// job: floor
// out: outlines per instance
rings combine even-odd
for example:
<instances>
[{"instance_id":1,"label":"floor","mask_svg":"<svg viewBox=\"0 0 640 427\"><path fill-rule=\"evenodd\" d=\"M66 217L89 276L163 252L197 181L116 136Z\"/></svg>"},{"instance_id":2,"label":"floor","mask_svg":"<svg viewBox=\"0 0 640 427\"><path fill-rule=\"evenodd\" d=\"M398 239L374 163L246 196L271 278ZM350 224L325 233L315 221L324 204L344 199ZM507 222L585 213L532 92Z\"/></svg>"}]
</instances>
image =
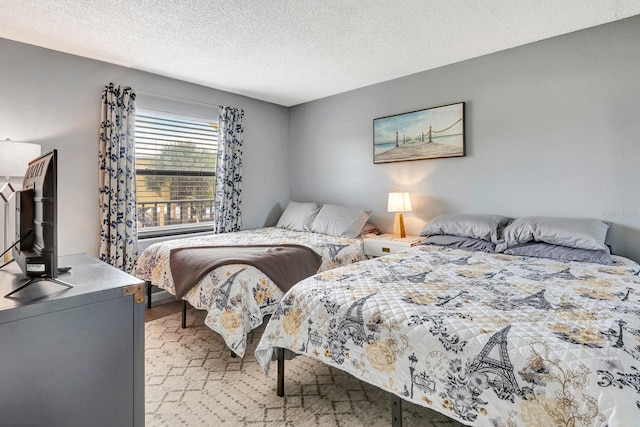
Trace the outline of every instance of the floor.
<instances>
[{"instance_id":1,"label":"floor","mask_svg":"<svg viewBox=\"0 0 640 427\"><path fill-rule=\"evenodd\" d=\"M145 313L145 323L174 313L180 312L182 307L182 301L171 299L165 299L156 303L152 302L152 309L146 308Z\"/></svg>"}]
</instances>

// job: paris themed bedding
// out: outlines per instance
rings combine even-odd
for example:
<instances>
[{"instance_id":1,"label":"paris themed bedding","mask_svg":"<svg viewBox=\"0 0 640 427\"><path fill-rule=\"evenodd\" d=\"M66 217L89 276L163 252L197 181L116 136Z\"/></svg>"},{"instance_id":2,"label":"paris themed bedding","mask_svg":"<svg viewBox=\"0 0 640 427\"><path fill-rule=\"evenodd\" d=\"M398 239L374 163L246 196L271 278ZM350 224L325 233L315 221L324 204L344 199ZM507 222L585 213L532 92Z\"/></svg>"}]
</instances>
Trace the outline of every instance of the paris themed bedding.
<instances>
[{"instance_id":1,"label":"paris themed bedding","mask_svg":"<svg viewBox=\"0 0 640 427\"><path fill-rule=\"evenodd\" d=\"M262 324L264 316L271 314L274 310L283 293L266 275L252 265L232 264L218 267L203 277L183 298L196 308L209 311L204 321L208 327L222 335L227 345L239 356L244 356L247 333ZM175 295L175 287L170 268L170 251L175 248L205 246L216 246L296 244L307 246L322 256L322 262L318 271L322 271L362 260L364 256L362 238L345 238L316 233L295 231L272 227L172 240L151 245L140 255L132 274Z\"/></svg>"},{"instance_id":2,"label":"paris themed bedding","mask_svg":"<svg viewBox=\"0 0 640 427\"><path fill-rule=\"evenodd\" d=\"M545 259L427 246L419 246L403 252L320 273L298 283L283 298L267 326L254 355L267 373L274 349L283 348L317 359L410 401L432 409L470 426L598 426L619 427L637 425L640 414L640 265L628 259L614 256L612 265Z\"/></svg>"}]
</instances>

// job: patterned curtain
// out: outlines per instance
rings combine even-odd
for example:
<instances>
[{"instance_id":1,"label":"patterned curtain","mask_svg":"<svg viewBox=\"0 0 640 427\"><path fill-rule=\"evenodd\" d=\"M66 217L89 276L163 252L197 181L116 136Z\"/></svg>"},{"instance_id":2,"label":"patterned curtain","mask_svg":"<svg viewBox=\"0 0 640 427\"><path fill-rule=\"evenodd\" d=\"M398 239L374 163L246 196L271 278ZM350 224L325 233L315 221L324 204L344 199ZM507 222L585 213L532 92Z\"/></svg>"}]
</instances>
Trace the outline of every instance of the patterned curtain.
<instances>
[{"instance_id":1,"label":"patterned curtain","mask_svg":"<svg viewBox=\"0 0 640 427\"><path fill-rule=\"evenodd\" d=\"M242 166L243 122L244 110L221 106L219 110L219 136L216 169L216 178L214 200L214 233L222 233L239 231L242 225L241 212Z\"/></svg>"},{"instance_id":2,"label":"patterned curtain","mask_svg":"<svg viewBox=\"0 0 640 427\"><path fill-rule=\"evenodd\" d=\"M99 194L101 230L100 259L127 272L131 271L137 257L137 232L135 174L135 94L130 87L115 86L111 83L103 90L99 148Z\"/></svg>"}]
</instances>

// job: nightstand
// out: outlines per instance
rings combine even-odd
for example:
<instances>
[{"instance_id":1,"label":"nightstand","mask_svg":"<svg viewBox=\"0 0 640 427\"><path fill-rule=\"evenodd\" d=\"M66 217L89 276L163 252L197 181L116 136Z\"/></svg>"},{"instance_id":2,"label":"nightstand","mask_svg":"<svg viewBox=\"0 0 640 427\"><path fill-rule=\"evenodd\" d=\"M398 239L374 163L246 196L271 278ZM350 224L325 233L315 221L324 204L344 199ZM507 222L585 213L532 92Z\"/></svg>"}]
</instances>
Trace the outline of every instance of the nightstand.
<instances>
[{"instance_id":1,"label":"nightstand","mask_svg":"<svg viewBox=\"0 0 640 427\"><path fill-rule=\"evenodd\" d=\"M364 238L364 253L367 258L376 257L396 253L416 245L422 241L425 237L409 236L402 238L395 237L391 234L382 234L380 235L370 235Z\"/></svg>"}]
</instances>

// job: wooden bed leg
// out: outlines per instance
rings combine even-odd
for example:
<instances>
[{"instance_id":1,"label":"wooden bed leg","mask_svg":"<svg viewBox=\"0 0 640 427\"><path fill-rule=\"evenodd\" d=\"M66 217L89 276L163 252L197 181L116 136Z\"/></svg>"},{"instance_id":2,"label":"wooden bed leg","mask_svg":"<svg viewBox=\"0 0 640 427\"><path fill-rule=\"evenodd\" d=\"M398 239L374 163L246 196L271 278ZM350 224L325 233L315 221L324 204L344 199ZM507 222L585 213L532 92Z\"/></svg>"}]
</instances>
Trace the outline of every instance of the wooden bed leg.
<instances>
[{"instance_id":1,"label":"wooden bed leg","mask_svg":"<svg viewBox=\"0 0 640 427\"><path fill-rule=\"evenodd\" d=\"M277 363L278 367L277 372L277 394L280 398L284 396L284 368L285 370L284 348L277 348Z\"/></svg>"},{"instance_id":2,"label":"wooden bed leg","mask_svg":"<svg viewBox=\"0 0 640 427\"><path fill-rule=\"evenodd\" d=\"M187 303L184 299L183 301L182 312L182 326L181 324L182 329L186 329L186 325L187 309Z\"/></svg>"},{"instance_id":3,"label":"wooden bed leg","mask_svg":"<svg viewBox=\"0 0 640 427\"><path fill-rule=\"evenodd\" d=\"M392 424L391 422L392 427L402 427L402 399L396 395L392 395L391 402L391 414L392 420L391 418Z\"/></svg>"},{"instance_id":4,"label":"wooden bed leg","mask_svg":"<svg viewBox=\"0 0 640 427\"><path fill-rule=\"evenodd\" d=\"M237 357L236 353L232 350L231 351L231 356L232 358L236 358Z\"/></svg>"},{"instance_id":5,"label":"wooden bed leg","mask_svg":"<svg viewBox=\"0 0 640 427\"><path fill-rule=\"evenodd\" d=\"M151 300L152 288L152 284L148 281L146 281L145 284L146 284L147 296L147 308L150 309L151 309L151 305L152 301Z\"/></svg>"}]
</instances>

